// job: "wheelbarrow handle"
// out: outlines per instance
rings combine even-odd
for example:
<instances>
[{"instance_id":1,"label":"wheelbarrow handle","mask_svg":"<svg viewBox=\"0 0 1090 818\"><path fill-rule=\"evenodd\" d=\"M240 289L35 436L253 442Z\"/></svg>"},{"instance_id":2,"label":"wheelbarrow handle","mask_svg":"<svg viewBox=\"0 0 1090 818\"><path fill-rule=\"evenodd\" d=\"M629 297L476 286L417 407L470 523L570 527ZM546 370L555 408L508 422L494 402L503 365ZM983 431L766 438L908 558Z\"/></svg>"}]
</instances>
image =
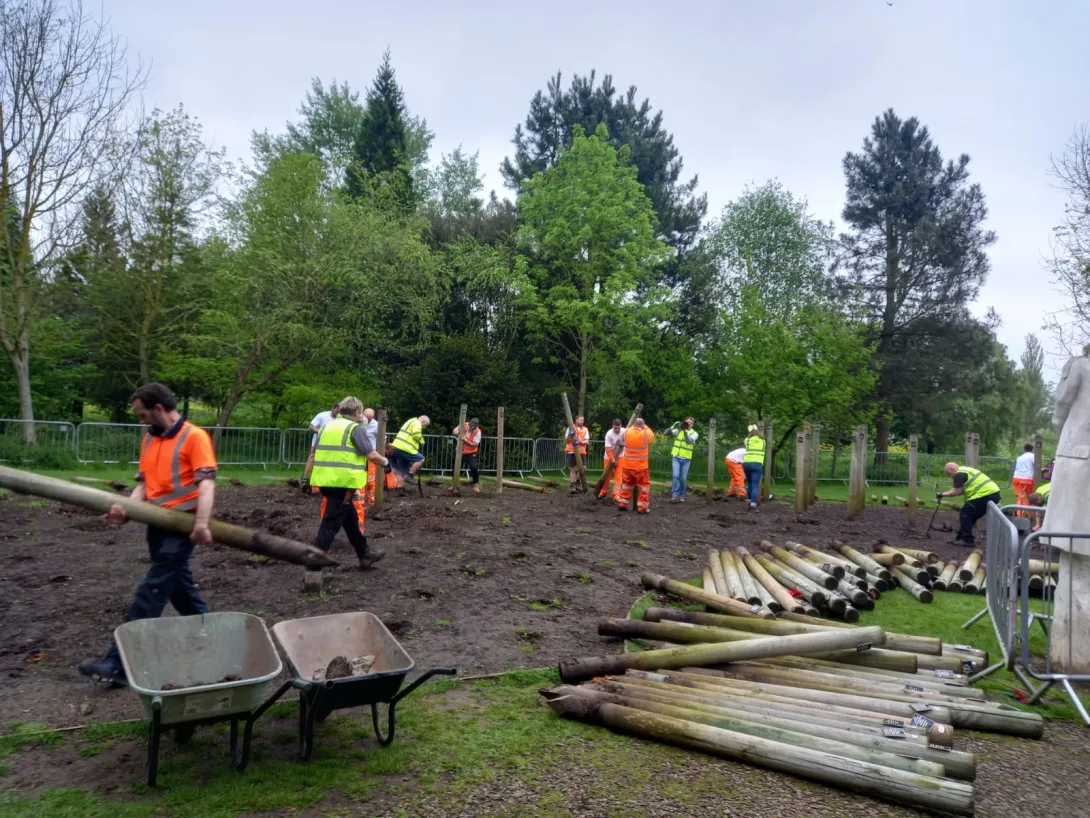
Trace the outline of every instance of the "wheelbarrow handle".
<instances>
[{"instance_id":1,"label":"wheelbarrow handle","mask_svg":"<svg viewBox=\"0 0 1090 818\"><path fill-rule=\"evenodd\" d=\"M390 705L394 705L403 698L408 695L432 677L438 675L456 676L457 672L456 668L433 668L424 672L410 684L398 692L390 701Z\"/></svg>"}]
</instances>

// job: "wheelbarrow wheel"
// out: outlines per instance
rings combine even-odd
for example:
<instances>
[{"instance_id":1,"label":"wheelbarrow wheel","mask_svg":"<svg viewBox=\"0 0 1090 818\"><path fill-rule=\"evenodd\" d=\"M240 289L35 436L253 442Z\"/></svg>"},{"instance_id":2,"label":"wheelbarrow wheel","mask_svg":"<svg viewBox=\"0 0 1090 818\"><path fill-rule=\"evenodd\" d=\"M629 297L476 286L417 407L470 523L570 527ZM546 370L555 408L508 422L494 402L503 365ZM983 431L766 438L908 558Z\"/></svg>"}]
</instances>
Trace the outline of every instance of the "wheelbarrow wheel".
<instances>
[{"instance_id":1,"label":"wheelbarrow wheel","mask_svg":"<svg viewBox=\"0 0 1090 818\"><path fill-rule=\"evenodd\" d=\"M387 723L385 732L380 724L381 720L379 712L379 705L382 703L372 703L371 707L372 715L372 722L375 735L380 744L384 746L388 745L393 741L395 734L395 705L391 703L387 703L386 721Z\"/></svg>"}]
</instances>

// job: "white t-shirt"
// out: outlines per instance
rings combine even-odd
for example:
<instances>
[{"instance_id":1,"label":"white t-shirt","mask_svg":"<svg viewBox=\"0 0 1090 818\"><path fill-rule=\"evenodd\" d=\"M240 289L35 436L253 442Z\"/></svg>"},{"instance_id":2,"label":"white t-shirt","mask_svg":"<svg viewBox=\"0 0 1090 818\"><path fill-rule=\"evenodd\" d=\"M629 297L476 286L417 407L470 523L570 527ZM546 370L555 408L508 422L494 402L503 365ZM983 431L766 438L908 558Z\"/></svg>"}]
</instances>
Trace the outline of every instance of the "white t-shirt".
<instances>
[{"instance_id":1,"label":"white t-shirt","mask_svg":"<svg viewBox=\"0 0 1090 818\"><path fill-rule=\"evenodd\" d=\"M726 455L726 459L738 463L743 463L746 447L740 447L730 452Z\"/></svg>"},{"instance_id":2,"label":"white t-shirt","mask_svg":"<svg viewBox=\"0 0 1090 818\"><path fill-rule=\"evenodd\" d=\"M1034 475L1034 454L1031 452L1026 452L1016 458L1013 477L1021 479L1032 479Z\"/></svg>"},{"instance_id":3,"label":"white t-shirt","mask_svg":"<svg viewBox=\"0 0 1090 818\"><path fill-rule=\"evenodd\" d=\"M377 449L377 443L378 421L374 419L366 422L365 427L365 433L370 441L373 448Z\"/></svg>"},{"instance_id":4,"label":"white t-shirt","mask_svg":"<svg viewBox=\"0 0 1090 818\"><path fill-rule=\"evenodd\" d=\"M624 435L626 431L625 427L621 427L619 431L615 431L612 426L605 433L604 443L606 450L611 449L620 443L623 443Z\"/></svg>"},{"instance_id":5,"label":"white t-shirt","mask_svg":"<svg viewBox=\"0 0 1090 818\"><path fill-rule=\"evenodd\" d=\"M316 445L320 434L325 425L335 419L331 411L327 410L317 414L311 421L310 426L317 429L317 433L312 435L312 445Z\"/></svg>"}]
</instances>

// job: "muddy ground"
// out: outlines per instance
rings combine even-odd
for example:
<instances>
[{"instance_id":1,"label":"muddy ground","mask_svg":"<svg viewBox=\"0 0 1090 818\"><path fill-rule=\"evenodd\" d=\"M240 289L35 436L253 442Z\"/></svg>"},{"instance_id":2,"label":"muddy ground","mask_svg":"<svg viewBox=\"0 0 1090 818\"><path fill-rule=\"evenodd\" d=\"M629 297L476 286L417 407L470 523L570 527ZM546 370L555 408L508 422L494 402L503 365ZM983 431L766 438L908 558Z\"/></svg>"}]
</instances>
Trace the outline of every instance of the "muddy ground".
<instances>
[{"instance_id":1,"label":"muddy ground","mask_svg":"<svg viewBox=\"0 0 1090 818\"><path fill-rule=\"evenodd\" d=\"M699 574L708 548L793 539L821 548L837 537L868 551L880 539L963 556L966 549L943 544L950 534L921 539L931 513L919 513L914 536L904 509L874 507L848 522L843 504L816 505L800 518L791 507L773 501L753 515L739 501L669 503L656 492L651 515L621 514L614 507L557 491L544 496L513 489L457 499L432 486L424 498L394 499L368 521L368 535L387 555L375 570L361 573L342 534L332 552L344 565L329 571L321 596L302 594L302 567L275 562L254 564L245 553L222 547L199 548L191 564L202 593L213 611L245 611L262 616L270 626L280 620L353 610L378 613L421 668L452 665L463 675L549 665L564 656L617 650L619 645L595 634L599 616L623 616L642 591L638 579L643 569L682 579ZM0 677L0 725L18 721L60 726L143 715L137 699L127 691L104 691L78 676L74 668L83 657L102 655L148 565L143 526L109 527L99 515L32 497L0 496ZM319 500L283 486L217 487L216 517L307 542L315 535ZM955 526L956 514L940 510L939 521Z\"/></svg>"}]
</instances>

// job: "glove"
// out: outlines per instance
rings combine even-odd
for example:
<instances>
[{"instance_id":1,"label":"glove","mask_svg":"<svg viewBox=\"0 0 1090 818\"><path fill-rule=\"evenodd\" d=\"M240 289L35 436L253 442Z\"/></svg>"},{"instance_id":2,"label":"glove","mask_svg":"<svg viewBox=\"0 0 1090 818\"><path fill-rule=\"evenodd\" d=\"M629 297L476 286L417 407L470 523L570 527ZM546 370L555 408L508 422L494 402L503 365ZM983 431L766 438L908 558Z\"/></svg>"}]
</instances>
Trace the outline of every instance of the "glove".
<instances>
[{"instance_id":1,"label":"glove","mask_svg":"<svg viewBox=\"0 0 1090 818\"><path fill-rule=\"evenodd\" d=\"M944 492L937 492L936 495L936 500L939 501L944 498Z\"/></svg>"},{"instance_id":2,"label":"glove","mask_svg":"<svg viewBox=\"0 0 1090 818\"><path fill-rule=\"evenodd\" d=\"M310 487L309 480L304 478L299 481L299 487L301 491L305 495L310 495Z\"/></svg>"},{"instance_id":3,"label":"glove","mask_svg":"<svg viewBox=\"0 0 1090 818\"><path fill-rule=\"evenodd\" d=\"M385 473L389 473L392 472L392 466L389 460L386 461L388 462L384 465L383 469Z\"/></svg>"}]
</instances>

